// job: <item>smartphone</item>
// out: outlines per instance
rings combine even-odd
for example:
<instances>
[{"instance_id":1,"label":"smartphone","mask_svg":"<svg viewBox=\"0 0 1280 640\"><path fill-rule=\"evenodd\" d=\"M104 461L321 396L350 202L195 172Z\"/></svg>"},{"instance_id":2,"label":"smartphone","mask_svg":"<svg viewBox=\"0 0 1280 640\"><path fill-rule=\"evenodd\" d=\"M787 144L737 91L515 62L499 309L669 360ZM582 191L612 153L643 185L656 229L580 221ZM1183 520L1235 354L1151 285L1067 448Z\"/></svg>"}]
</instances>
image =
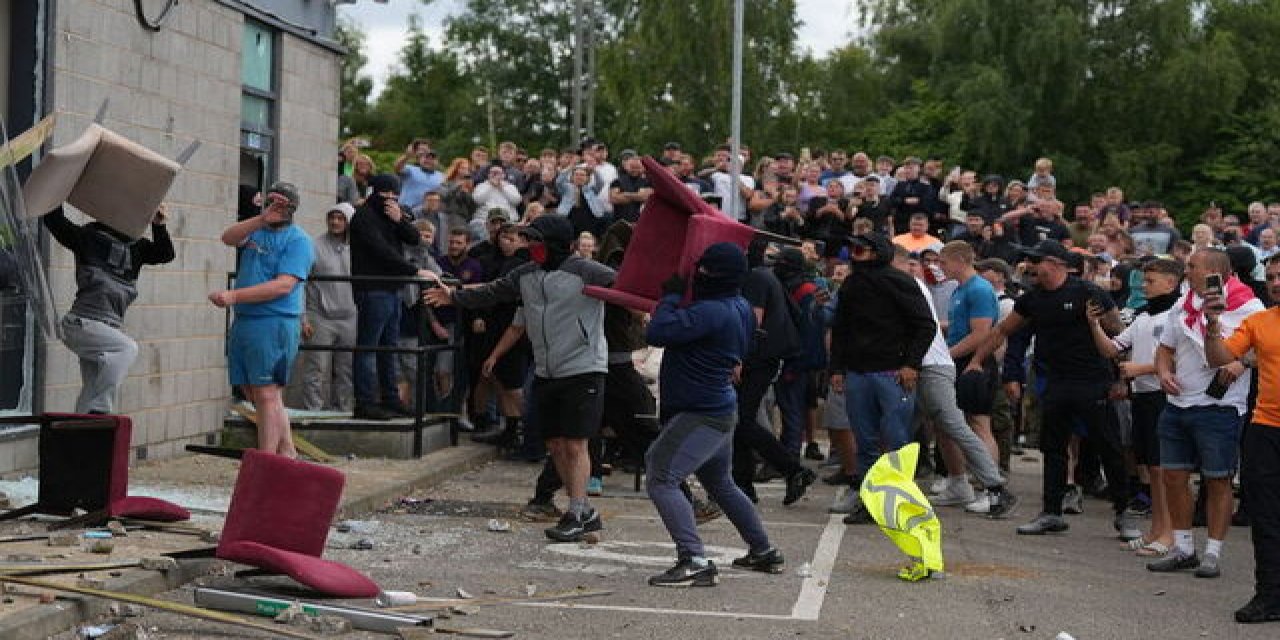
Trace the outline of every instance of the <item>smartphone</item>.
<instances>
[{"instance_id":1,"label":"smartphone","mask_svg":"<svg viewBox=\"0 0 1280 640\"><path fill-rule=\"evenodd\" d=\"M814 242L816 253L820 256L825 256L826 242L822 240L819 240Z\"/></svg>"},{"instance_id":2,"label":"smartphone","mask_svg":"<svg viewBox=\"0 0 1280 640\"><path fill-rule=\"evenodd\" d=\"M1206 296L1213 295L1221 297L1223 294L1223 282L1221 274L1213 273L1206 276L1206 283L1205 292Z\"/></svg>"}]
</instances>

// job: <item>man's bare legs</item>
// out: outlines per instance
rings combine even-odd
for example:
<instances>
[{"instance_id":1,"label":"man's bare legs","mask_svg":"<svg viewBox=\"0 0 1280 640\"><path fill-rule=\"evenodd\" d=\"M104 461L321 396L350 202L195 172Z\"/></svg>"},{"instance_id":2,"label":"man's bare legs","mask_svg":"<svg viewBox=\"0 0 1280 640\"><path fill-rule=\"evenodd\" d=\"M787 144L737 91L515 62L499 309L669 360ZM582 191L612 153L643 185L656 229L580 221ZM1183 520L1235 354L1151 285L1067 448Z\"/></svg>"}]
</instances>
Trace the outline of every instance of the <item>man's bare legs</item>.
<instances>
[{"instance_id":1,"label":"man's bare legs","mask_svg":"<svg viewBox=\"0 0 1280 640\"><path fill-rule=\"evenodd\" d=\"M297 453L292 440L289 418L283 402L282 386L277 385L243 385L244 394L253 402L257 415L257 423L258 446L260 450L292 458L297 458Z\"/></svg>"}]
</instances>

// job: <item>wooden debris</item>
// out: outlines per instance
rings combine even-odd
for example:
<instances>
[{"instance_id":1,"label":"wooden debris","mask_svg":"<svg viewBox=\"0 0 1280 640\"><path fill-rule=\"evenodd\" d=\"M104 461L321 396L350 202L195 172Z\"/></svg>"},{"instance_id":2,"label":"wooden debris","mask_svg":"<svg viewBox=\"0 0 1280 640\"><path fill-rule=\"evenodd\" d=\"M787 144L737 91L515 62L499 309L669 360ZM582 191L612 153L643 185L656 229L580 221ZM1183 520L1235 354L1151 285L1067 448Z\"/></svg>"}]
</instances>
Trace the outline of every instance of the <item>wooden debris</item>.
<instances>
[{"instance_id":1,"label":"wooden debris","mask_svg":"<svg viewBox=\"0 0 1280 640\"><path fill-rule=\"evenodd\" d=\"M272 624L266 624L199 607L132 594L71 586L37 579L9 576L0 576L0 582L4 582L38 588L96 597L122 602L136 604L192 617L260 631L272 634L306 640L314 640L315 636Z\"/></svg>"}]
</instances>

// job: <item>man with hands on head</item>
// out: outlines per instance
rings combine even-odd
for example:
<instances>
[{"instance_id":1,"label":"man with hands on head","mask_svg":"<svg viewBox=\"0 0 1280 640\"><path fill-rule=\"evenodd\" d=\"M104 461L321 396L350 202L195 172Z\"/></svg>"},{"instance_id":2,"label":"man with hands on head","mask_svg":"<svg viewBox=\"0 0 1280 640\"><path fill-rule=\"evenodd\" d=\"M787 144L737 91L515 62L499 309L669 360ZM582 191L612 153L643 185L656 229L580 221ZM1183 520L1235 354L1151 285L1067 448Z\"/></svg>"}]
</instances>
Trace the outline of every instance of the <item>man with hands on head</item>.
<instances>
[{"instance_id":1,"label":"man with hands on head","mask_svg":"<svg viewBox=\"0 0 1280 640\"><path fill-rule=\"evenodd\" d=\"M265 199L266 209L260 214L240 222L225 230L221 238L225 245L243 248L235 288L213 292L208 297L219 308L234 307L235 317L227 339L228 367L231 385L240 386L246 398L253 402L258 415L258 449L289 457L297 456L291 437L289 420L283 401L283 391L297 355L304 307L304 285L314 260L313 243L302 229L292 224L299 200L296 188L291 183L277 182L268 189Z\"/></svg>"}]
</instances>

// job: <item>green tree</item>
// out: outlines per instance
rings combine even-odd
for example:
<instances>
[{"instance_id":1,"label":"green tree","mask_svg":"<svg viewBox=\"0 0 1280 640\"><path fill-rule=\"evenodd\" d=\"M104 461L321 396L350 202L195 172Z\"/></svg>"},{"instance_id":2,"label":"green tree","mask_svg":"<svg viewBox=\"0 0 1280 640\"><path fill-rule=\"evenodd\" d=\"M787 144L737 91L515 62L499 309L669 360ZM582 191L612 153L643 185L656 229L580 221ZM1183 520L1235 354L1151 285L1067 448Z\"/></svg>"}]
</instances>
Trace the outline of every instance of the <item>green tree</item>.
<instances>
[{"instance_id":1,"label":"green tree","mask_svg":"<svg viewBox=\"0 0 1280 640\"><path fill-rule=\"evenodd\" d=\"M688 2L640 2L619 19L618 38L603 49L600 55L600 102L609 138L652 151L668 140L678 140L694 149L707 149L726 140L729 132L732 38L732 3L716 0L695 0ZM800 107L799 99L790 82L797 22L794 0L753 0L748 2L745 23L743 106L742 126L744 142L766 152L794 140L794 125L789 128L778 118Z\"/></svg>"},{"instance_id":2,"label":"green tree","mask_svg":"<svg viewBox=\"0 0 1280 640\"><path fill-rule=\"evenodd\" d=\"M362 72L369 61L364 53L365 35L356 24L345 18L340 18L335 29L334 38L346 51L341 63L340 78L340 113L339 120L341 137L346 138L354 135L370 133L375 125L370 100L373 88L372 78Z\"/></svg>"},{"instance_id":3,"label":"green tree","mask_svg":"<svg viewBox=\"0 0 1280 640\"><path fill-rule=\"evenodd\" d=\"M480 131L482 122L474 116L474 104L477 99L476 84L462 69L456 54L446 48L432 49L428 36L423 29L420 16L410 15L407 39L399 54L398 64L390 73L384 90L376 101L376 117L380 124L375 139L376 147L398 151L415 138L425 137L431 140L442 154L459 154L472 142L472 133Z\"/></svg>"}]
</instances>

